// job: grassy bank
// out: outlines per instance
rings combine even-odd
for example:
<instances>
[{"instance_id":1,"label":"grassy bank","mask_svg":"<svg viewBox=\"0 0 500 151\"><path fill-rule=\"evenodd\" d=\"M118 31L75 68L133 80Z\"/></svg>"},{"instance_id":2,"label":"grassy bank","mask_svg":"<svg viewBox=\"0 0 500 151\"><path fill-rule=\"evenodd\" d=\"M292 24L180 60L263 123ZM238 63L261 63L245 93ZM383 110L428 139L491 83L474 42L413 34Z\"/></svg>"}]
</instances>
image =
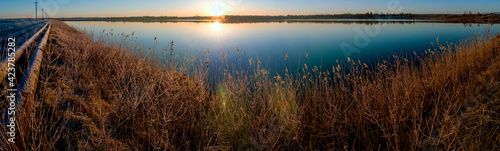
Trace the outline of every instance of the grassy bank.
<instances>
[{"instance_id":1,"label":"grassy bank","mask_svg":"<svg viewBox=\"0 0 500 151\"><path fill-rule=\"evenodd\" d=\"M176 72L162 72L158 67L148 65L146 60L138 58L122 50L105 47L100 43L96 43L86 35L59 21L51 21L53 28L49 41L48 49L44 56L44 60L41 72L34 120L31 124L31 133L24 135L27 143L23 146L28 150L81 149L85 150L132 149L136 150L162 148L194 148L198 145L203 133L196 125L203 120L199 115L200 109L198 104L207 102L207 91L192 78Z\"/></svg>"},{"instance_id":2,"label":"grassy bank","mask_svg":"<svg viewBox=\"0 0 500 151\"><path fill-rule=\"evenodd\" d=\"M33 119L28 134L22 135L25 139L24 149L33 150L75 149L94 150L241 150L249 149L266 150L436 150L500 150L500 38L476 37L457 44L440 45L440 50L426 51L426 58L415 58L419 63L395 56L393 63L382 62L371 69L361 62L350 60L336 67L321 68L304 64L299 73L286 72L282 75L271 74L257 57L249 61L250 68L241 68L227 61L227 55L221 54L221 59L211 61L201 56L188 57L182 62L167 63L133 54L131 50L142 49L133 45L129 46L102 38L95 42L86 35L59 21L51 21L53 28L42 68ZM218 72L222 76L217 78L206 77L211 72ZM203 62L204 66L197 66L194 62ZM242 53L237 50L230 53Z\"/></svg>"}]
</instances>

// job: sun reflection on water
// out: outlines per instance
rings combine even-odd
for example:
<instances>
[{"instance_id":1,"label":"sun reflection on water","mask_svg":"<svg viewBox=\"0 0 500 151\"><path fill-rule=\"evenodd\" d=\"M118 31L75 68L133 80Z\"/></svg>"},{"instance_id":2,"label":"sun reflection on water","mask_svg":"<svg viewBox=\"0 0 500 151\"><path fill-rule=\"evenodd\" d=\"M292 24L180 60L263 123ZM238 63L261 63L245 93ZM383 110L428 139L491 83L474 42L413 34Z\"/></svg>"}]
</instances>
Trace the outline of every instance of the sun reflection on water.
<instances>
[{"instance_id":1,"label":"sun reflection on water","mask_svg":"<svg viewBox=\"0 0 500 151\"><path fill-rule=\"evenodd\" d=\"M223 29L223 25L218 21L214 22L212 24L212 29L215 31L221 31Z\"/></svg>"}]
</instances>

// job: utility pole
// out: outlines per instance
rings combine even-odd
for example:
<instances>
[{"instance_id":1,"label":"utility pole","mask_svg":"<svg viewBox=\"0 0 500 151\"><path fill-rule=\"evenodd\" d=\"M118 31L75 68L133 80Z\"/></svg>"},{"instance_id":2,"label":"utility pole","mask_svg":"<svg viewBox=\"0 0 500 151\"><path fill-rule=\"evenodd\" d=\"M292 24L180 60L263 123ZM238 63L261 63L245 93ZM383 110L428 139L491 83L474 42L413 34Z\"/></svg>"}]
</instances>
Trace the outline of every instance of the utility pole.
<instances>
[{"instance_id":1,"label":"utility pole","mask_svg":"<svg viewBox=\"0 0 500 151\"><path fill-rule=\"evenodd\" d=\"M34 4L35 2L35 21L37 21L37 6L38 2L39 1L35 0Z\"/></svg>"},{"instance_id":2,"label":"utility pole","mask_svg":"<svg viewBox=\"0 0 500 151\"><path fill-rule=\"evenodd\" d=\"M42 20L44 20L44 11L42 7Z\"/></svg>"}]
</instances>

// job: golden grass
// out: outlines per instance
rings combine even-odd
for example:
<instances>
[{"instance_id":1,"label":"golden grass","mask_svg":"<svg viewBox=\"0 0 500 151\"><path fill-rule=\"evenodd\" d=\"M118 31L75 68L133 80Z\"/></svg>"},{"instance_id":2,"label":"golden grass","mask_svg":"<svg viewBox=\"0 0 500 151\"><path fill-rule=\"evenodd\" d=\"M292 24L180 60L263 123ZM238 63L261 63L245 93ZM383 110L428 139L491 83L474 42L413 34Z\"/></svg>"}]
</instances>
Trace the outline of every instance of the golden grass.
<instances>
[{"instance_id":1,"label":"golden grass","mask_svg":"<svg viewBox=\"0 0 500 151\"><path fill-rule=\"evenodd\" d=\"M147 61L135 57L131 54L120 50L102 46L75 29L57 21L51 21L54 28L49 41L48 50L45 54L40 80L40 84L35 111L36 120L32 121L33 129L27 136L31 136L30 143L22 147L29 150L80 149L88 150L99 149L155 149L159 148L170 149L192 149L199 145L203 132L199 124L202 118L198 113L202 110L208 96L207 90L195 82L194 78L175 72L165 72L153 66L148 65Z\"/></svg>"},{"instance_id":2,"label":"golden grass","mask_svg":"<svg viewBox=\"0 0 500 151\"><path fill-rule=\"evenodd\" d=\"M150 50L176 59L149 58L140 54L148 51L144 47L129 43L121 37L115 38L111 33L95 42L84 34L58 21L50 21L54 26L41 75L33 125L25 149L34 150L74 149L97 150L242 150L250 149L263 150L485 150L500 150L500 56L500 37L479 36L457 44L438 45L440 50L428 50L424 58L407 59L394 56L394 63L384 61L369 70L366 64L352 60L328 70L304 64L300 73L286 72L282 75L271 75L258 58L249 61L250 67L246 69L228 62L226 53L218 60L211 61L204 56L186 56L180 59L173 50L158 50L154 45ZM219 73L220 77L206 77L211 73ZM203 65L197 67L196 61Z\"/></svg>"}]
</instances>

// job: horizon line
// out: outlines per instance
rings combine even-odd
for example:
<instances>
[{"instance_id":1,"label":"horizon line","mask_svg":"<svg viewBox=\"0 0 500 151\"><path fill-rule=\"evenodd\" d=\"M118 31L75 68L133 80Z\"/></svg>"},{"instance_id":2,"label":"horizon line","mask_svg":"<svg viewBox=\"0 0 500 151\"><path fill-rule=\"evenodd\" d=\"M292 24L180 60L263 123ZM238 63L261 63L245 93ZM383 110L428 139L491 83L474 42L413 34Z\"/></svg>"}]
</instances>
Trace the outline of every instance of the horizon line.
<instances>
[{"instance_id":1,"label":"horizon line","mask_svg":"<svg viewBox=\"0 0 500 151\"><path fill-rule=\"evenodd\" d=\"M166 15L152 16L147 15L137 16L113 16L99 17L95 16L89 17L76 16L70 17L50 17L47 19L68 18L117 18L138 17L211 17L232 16L306 16L327 15L360 15L368 13L372 11L369 11L365 13L348 13L350 12L345 13L327 14L329 13L317 14L290 14L282 15L284 14L278 15L270 15L272 14L266 15L254 15L256 14L251 15L231 14L218 16L208 15L202 15L182 16L170 16ZM421 15L465 15L461 13L407 13L403 12L399 13L383 13L373 12L371 13L375 14L390 15L394 15L394 14L398 15L402 14ZM14 17L12 18L0 18L1 19L31 19L35 17ZM500 12L490 12L486 13L480 13L481 15L485 15L492 14L496 15L500 14ZM472 15L476 15L474 12Z\"/></svg>"}]
</instances>

